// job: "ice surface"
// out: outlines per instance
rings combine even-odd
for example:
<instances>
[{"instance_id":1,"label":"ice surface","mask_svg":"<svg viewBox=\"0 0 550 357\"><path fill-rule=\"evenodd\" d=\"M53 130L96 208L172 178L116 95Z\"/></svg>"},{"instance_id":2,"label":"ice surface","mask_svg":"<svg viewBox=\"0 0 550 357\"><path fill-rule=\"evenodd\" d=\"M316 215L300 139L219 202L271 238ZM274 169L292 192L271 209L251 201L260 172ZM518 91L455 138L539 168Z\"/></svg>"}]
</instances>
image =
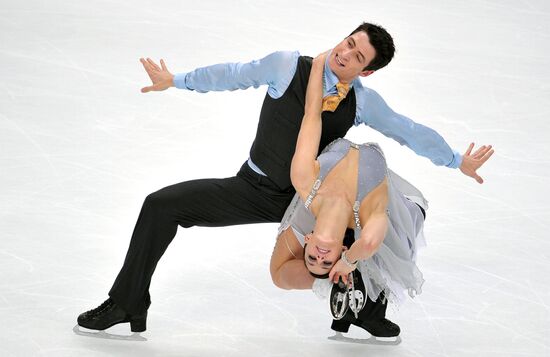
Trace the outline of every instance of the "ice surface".
<instances>
[{"instance_id":1,"label":"ice surface","mask_svg":"<svg viewBox=\"0 0 550 357\"><path fill-rule=\"evenodd\" d=\"M255 1L0 1L0 166L0 356L356 356L550 356L550 241L548 237L550 226L550 68L550 4L545 1ZM400 345L333 342L328 305L309 292L287 292L273 287L267 268L276 232L276 224L181 230L156 269L151 289L153 303L143 341L83 337L72 332L78 314L102 303L123 261L135 221L145 195L164 186L192 178L232 176L247 157L265 89L203 94L174 90L142 95L138 89L149 84L138 57L163 58L174 73L224 61L248 61L278 50L297 50L312 56L335 45L363 20L381 23L393 34L399 52L390 66L363 81L378 91L395 110L439 131L454 149L463 152L470 142L495 145L496 154L480 172L486 182L481 186L452 169L440 168L366 127L352 128L348 137L355 141L379 141L393 169L423 190L430 203L425 232L429 243L418 259L426 280L423 294L387 316L402 327ZM349 338L368 340L368 333L352 328ZM108 334L129 334L128 325L112 328Z\"/></svg>"}]
</instances>

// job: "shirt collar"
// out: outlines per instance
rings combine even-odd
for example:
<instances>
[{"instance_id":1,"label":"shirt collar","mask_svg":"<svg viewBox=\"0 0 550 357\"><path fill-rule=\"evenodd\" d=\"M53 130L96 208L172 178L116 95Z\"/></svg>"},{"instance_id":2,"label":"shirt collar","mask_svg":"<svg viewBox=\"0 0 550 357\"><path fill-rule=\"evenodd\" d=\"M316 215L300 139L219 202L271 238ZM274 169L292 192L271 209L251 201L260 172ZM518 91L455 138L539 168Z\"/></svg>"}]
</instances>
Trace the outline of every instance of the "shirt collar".
<instances>
[{"instance_id":1,"label":"shirt collar","mask_svg":"<svg viewBox=\"0 0 550 357\"><path fill-rule=\"evenodd\" d=\"M331 70L328 61L330 57L332 50L328 53L328 54L326 58L324 69L324 79L323 84L324 84L323 88L325 95L332 91L335 87L339 80L335 73ZM354 82L359 78L355 78L350 84L350 89L354 87Z\"/></svg>"}]
</instances>

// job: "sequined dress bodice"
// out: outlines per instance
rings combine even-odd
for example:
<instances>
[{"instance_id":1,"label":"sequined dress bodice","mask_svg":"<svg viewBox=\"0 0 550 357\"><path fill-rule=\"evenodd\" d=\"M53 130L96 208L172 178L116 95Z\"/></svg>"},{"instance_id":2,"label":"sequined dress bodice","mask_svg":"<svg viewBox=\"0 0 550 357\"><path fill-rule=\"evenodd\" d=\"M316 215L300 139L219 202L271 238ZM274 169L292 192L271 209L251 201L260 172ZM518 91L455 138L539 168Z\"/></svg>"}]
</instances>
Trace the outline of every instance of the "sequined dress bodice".
<instances>
[{"instance_id":1,"label":"sequined dress bodice","mask_svg":"<svg viewBox=\"0 0 550 357\"><path fill-rule=\"evenodd\" d=\"M357 185L357 195L353 207L353 212L356 225L355 230L356 240L361 229L359 217L359 208L362 201L369 193L383 181L387 173L387 168L384 156L378 145L374 143L369 143L358 145L346 139L338 139L329 145L318 158L320 169L319 174L310 193L305 201L305 207L309 208L319 189L323 181L329 173L348 153L353 148L359 150L359 155Z\"/></svg>"}]
</instances>

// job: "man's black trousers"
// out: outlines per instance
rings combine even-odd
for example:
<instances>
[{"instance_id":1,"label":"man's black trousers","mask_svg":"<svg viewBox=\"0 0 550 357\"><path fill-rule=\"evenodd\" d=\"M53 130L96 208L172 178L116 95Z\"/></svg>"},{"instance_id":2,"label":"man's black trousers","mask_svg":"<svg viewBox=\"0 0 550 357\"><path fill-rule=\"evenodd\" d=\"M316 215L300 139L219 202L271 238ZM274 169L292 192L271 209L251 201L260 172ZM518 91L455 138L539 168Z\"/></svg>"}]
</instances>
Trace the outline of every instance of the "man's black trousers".
<instances>
[{"instance_id":1,"label":"man's black trousers","mask_svg":"<svg viewBox=\"0 0 550 357\"><path fill-rule=\"evenodd\" d=\"M194 226L215 227L255 223L280 222L281 219L295 192L292 188L282 192L268 177L257 174L245 162L236 176L222 179L203 179L187 181L166 187L147 196L144 202L133 232L129 248L123 265L108 295L129 314L138 314L147 310L150 304L149 288L152 276L158 262L176 234L178 225L187 228Z\"/></svg>"}]
</instances>

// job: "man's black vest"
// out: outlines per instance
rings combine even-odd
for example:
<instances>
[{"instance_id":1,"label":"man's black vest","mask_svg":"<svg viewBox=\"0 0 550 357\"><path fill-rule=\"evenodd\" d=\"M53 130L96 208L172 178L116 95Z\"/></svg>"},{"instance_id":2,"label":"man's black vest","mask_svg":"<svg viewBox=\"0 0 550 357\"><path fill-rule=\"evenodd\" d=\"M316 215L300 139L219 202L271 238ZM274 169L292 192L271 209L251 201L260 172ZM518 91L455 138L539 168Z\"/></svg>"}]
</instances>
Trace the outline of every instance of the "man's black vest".
<instances>
[{"instance_id":1,"label":"man's black vest","mask_svg":"<svg viewBox=\"0 0 550 357\"><path fill-rule=\"evenodd\" d=\"M290 171L291 161L295 151L296 143L304 112L306 90L312 64L312 58L301 56L298 60L296 72L288 88L281 98L275 99L266 94L261 112L255 140L250 151L250 156L253 162L273 181L283 190L291 188ZM355 93L352 88L346 97L339 105L335 112L322 112L322 133L319 150L319 154L329 143L338 138L344 137L348 130L353 125L356 114L356 102Z\"/></svg>"}]
</instances>

